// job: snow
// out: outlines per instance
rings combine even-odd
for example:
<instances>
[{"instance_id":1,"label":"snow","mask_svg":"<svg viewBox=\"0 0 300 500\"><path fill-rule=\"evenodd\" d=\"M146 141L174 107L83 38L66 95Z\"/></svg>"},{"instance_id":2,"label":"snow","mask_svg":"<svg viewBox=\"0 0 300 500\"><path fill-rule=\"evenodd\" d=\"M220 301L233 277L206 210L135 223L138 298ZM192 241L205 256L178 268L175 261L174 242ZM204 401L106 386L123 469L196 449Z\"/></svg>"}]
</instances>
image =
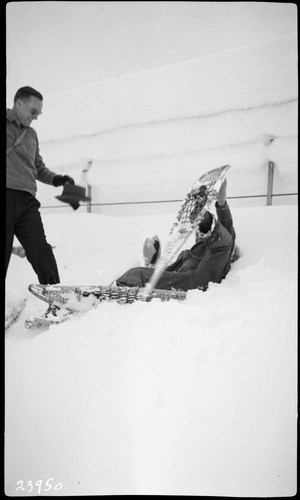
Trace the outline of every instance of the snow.
<instances>
[{"instance_id":1,"label":"snow","mask_svg":"<svg viewBox=\"0 0 300 500\"><path fill-rule=\"evenodd\" d=\"M45 312L45 304L28 294L28 304L20 319L6 334L6 492L12 494L19 480L37 480L52 477L64 487L55 494L71 495L140 494L252 496L282 496L295 494L296 484L296 326L297 212L295 206L242 208L233 210L234 222L242 255L222 284L211 284L207 292L190 291L186 301L138 303L127 305L105 303L81 316L43 332L25 330L23 323L26 316ZM172 216L115 217L75 213L44 216L45 229L59 263L62 284L108 284L129 267L140 264L143 238L158 232L164 245ZM13 255L6 283L11 297L24 295L28 282L37 282L28 263Z\"/></svg>"},{"instance_id":2,"label":"snow","mask_svg":"<svg viewBox=\"0 0 300 500\"><path fill-rule=\"evenodd\" d=\"M42 117L36 123L42 155L48 167L60 173L72 174L77 184L82 184L82 172L89 160L93 163L87 177L92 190L93 213L117 214L116 207L104 204L124 202L180 200L201 173L221 165L232 164L229 197L256 195L267 196L268 161L275 161L274 194L295 193L297 182L298 152L298 102L297 37L295 34L264 43L236 49L185 62L97 83L59 95L46 97ZM157 205L135 205L136 214L173 213L178 208L174 203L161 203ZM62 204L54 198L52 186L39 184L39 198L43 206L56 206L55 210L62 210ZM287 197L274 197L273 204L296 203L295 196ZM246 198L245 206L265 205L265 198ZM231 199L232 206L241 206L242 199ZM130 207L123 205L122 210L130 215ZM73 105L80 102L80 111ZM65 212L73 210L66 206ZM183 179L182 173L183 165L185 174ZM49 214L51 209L44 209Z\"/></svg>"},{"instance_id":3,"label":"snow","mask_svg":"<svg viewBox=\"0 0 300 500\"><path fill-rule=\"evenodd\" d=\"M185 302L117 304L108 303L46 331L33 331L23 328L26 316L44 313L46 304L29 294L27 286L38 281L28 261L12 255L6 282L6 310L25 296L28 304L18 320L5 334L5 473L6 495L34 494L51 479L51 495L95 495L134 494L216 496L293 496L296 492L297 411L297 239L298 213L294 196L288 202L278 197L275 206L265 206L265 199L229 200L241 255L222 284L211 284L207 292L189 291ZM42 153L49 167L73 175L78 182L86 159L93 157L93 165L88 175L96 201L123 201L181 199L194 180L207 169L229 163L228 196L266 194L267 161L276 161L274 186L280 193L297 191L297 102L293 36L276 41L207 58L122 78L53 97L47 104L47 122L37 124ZM53 245L62 284L108 285L130 267L141 265L143 239L158 233L164 246L179 203L149 205L144 209L134 204L85 213L85 206L75 212L59 203L54 211L41 210L48 242ZM55 188L38 184L38 197L44 205L54 204ZM72 115L74 99L81 102L81 120ZM46 128L56 122L55 135ZM204 120L194 118L202 111ZM185 247L194 243L192 236Z\"/></svg>"}]
</instances>

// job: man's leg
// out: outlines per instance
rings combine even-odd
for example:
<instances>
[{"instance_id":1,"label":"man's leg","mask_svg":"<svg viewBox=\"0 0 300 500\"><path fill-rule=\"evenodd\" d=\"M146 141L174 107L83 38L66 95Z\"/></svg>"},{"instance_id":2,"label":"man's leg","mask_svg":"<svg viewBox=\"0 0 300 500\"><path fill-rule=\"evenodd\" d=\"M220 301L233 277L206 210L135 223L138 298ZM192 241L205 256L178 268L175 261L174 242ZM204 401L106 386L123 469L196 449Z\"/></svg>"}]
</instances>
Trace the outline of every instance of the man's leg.
<instances>
[{"instance_id":1,"label":"man's leg","mask_svg":"<svg viewBox=\"0 0 300 500\"><path fill-rule=\"evenodd\" d=\"M6 267L5 272L6 274L9 264L13 245L15 226L15 190L10 189L6 189L6 228L5 251L5 263Z\"/></svg>"},{"instance_id":2,"label":"man's leg","mask_svg":"<svg viewBox=\"0 0 300 500\"><path fill-rule=\"evenodd\" d=\"M186 291L195 288L193 285L193 271L189 272L176 272L164 271L161 276L157 283L156 288L169 290L173 289Z\"/></svg>"},{"instance_id":3,"label":"man's leg","mask_svg":"<svg viewBox=\"0 0 300 500\"><path fill-rule=\"evenodd\" d=\"M58 270L55 258L51 246L47 242L41 217L39 210L40 204L33 196L28 193L22 193L26 195L23 199L23 210L18 219L16 226L16 236L25 250L27 259L31 264L38 277L39 283L44 284L55 284L60 282Z\"/></svg>"},{"instance_id":4,"label":"man's leg","mask_svg":"<svg viewBox=\"0 0 300 500\"><path fill-rule=\"evenodd\" d=\"M185 291L193 288L193 272L174 272L164 271L162 274L155 287L156 288L168 290L174 289L183 290ZM153 268L143 267L136 267L130 269L126 272L119 278L116 281L117 285L133 286L144 287L149 282L154 270Z\"/></svg>"},{"instance_id":5,"label":"man's leg","mask_svg":"<svg viewBox=\"0 0 300 500\"><path fill-rule=\"evenodd\" d=\"M130 269L126 272L119 278L115 281L117 285L132 286L144 287L145 285L150 279L153 273L154 269L147 267L136 267Z\"/></svg>"}]
</instances>

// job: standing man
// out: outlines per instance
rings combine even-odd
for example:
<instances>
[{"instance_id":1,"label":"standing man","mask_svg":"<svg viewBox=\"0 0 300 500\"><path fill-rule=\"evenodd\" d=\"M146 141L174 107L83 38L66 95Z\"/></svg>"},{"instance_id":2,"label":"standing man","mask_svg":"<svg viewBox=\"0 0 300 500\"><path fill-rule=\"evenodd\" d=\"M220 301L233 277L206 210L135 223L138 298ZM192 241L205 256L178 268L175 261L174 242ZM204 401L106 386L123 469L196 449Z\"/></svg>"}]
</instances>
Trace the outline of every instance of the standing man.
<instances>
[{"instance_id":1,"label":"standing man","mask_svg":"<svg viewBox=\"0 0 300 500\"><path fill-rule=\"evenodd\" d=\"M7 162L6 185L6 273L8 268L15 234L24 249L28 260L36 273L40 284L54 284L60 282L57 264L51 246L47 242L39 209L41 204L35 197L37 190L36 180L58 187L67 183L74 184L74 180L66 175L57 175L46 167L39 152L39 144L36 131L31 126L32 121L37 119L42 112L43 102L43 96L33 88L27 86L19 89L14 98L14 104L12 109L7 109Z\"/></svg>"}]
</instances>

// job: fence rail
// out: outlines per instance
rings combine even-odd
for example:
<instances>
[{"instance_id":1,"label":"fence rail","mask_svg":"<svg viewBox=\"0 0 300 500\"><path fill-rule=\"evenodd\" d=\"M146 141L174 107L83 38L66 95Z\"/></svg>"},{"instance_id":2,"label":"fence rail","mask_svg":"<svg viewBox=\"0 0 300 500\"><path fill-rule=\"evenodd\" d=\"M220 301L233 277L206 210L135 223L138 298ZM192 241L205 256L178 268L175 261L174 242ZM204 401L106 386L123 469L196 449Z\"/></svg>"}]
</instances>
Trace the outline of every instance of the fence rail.
<instances>
[{"instance_id":1,"label":"fence rail","mask_svg":"<svg viewBox=\"0 0 300 500\"><path fill-rule=\"evenodd\" d=\"M93 206L100 206L121 205L144 204L167 203L175 203L182 202L182 199L176 199L174 200L157 200L143 201L121 202L116 202L98 203L90 204ZM231 196L227 196L226 199L235 199L256 198L265 198L268 196L264 194L261 195L253 195ZM272 199L273 197L286 196L298 196L298 193L283 193L281 194L272 194Z\"/></svg>"},{"instance_id":2,"label":"fence rail","mask_svg":"<svg viewBox=\"0 0 300 500\"><path fill-rule=\"evenodd\" d=\"M267 194L252 195L228 196L227 199L233 199L266 198L266 205L272 205L272 199L275 197L294 196L298 196L298 193L280 193L274 194L273 191L275 164L273 161L268 161L268 167ZM93 203L90 201L81 205L87 207L87 212L92 212L92 207L107 206L134 205L168 203L178 203L182 201L182 199L176 199L172 200L156 200L138 201L116 202L97 203ZM85 175L86 183L86 194L92 199L92 186L87 182L87 178ZM61 209L61 205L49 206L43 206L42 204L41 209L53 209L57 208ZM93 164L89 160L87 168L82 171L86 174Z\"/></svg>"},{"instance_id":3,"label":"fence rail","mask_svg":"<svg viewBox=\"0 0 300 500\"><path fill-rule=\"evenodd\" d=\"M171 200L158 200L136 201L117 202L95 203L81 203L81 206L85 207L90 206L88 207L99 206L111 206L130 205L153 204L174 203L178 203L182 202L182 199L175 199ZM251 195L231 196L227 196L227 199L236 199L259 198L267 198L266 193L261 195ZM277 194L272 194L271 198L277 197L294 196L298 196L298 193L279 193ZM41 208L44 209L61 209L63 205L56 205L50 206L42 205Z\"/></svg>"}]
</instances>

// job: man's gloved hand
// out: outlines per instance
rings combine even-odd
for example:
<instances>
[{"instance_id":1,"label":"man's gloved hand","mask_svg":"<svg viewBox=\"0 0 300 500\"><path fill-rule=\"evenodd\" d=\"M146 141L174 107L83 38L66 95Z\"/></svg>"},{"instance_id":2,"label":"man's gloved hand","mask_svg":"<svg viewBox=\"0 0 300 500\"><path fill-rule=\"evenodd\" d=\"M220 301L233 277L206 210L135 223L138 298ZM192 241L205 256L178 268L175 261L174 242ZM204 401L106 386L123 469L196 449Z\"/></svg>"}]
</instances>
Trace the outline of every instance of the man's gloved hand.
<instances>
[{"instance_id":1,"label":"man's gloved hand","mask_svg":"<svg viewBox=\"0 0 300 500\"><path fill-rule=\"evenodd\" d=\"M53 179L53 185L56 187L60 186L64 186L67 183L74 185L75 184L74 179L67 175L55 175Z\"/></svg>"}]
</instances>

